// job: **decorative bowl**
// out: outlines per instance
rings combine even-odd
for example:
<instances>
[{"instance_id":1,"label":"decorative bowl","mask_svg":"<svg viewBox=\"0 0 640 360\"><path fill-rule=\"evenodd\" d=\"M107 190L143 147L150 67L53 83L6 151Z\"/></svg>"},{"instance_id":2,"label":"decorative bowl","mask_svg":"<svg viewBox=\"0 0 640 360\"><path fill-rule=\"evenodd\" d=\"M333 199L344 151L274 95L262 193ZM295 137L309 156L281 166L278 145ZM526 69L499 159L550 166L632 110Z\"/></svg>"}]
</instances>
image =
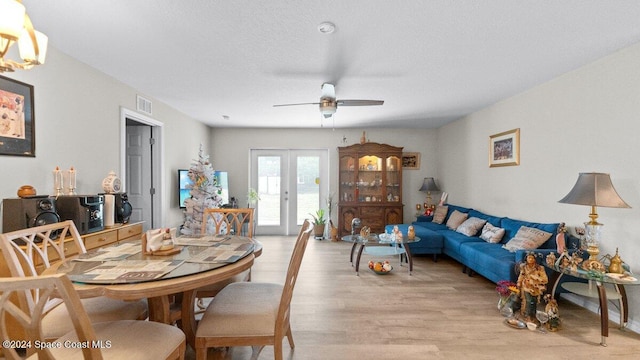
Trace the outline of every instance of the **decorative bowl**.
<instances>
[{"instance_id":1,"label":"decorative bowl","mask_svg":"<svg viewBox=\"0 0 640 360\"><path fill-rule=\"evenodd\" d=\"M390 273L393 269L393 267L391 267L391 269L387 271L377 271L373 269L370 270L377 274L380 275L386 275Z\"/></svg>"}]
</instances>

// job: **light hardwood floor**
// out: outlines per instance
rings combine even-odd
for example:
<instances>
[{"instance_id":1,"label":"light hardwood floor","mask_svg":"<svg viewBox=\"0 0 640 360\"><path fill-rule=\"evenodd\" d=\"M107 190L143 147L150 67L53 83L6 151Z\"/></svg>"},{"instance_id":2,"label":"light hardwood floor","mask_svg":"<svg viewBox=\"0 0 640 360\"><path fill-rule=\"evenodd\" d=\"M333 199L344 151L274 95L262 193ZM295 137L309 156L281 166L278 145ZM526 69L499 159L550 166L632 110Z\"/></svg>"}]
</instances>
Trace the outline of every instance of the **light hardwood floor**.
<instances>
[{"instance_id":1,"label":"light hardwood floor","mask_svg":"<svg viewBox=\"0 0 640 360\"><path fill-rule=\"evenodd\" d=\"M469 277L461 272L461 264L443 256L435 263L430 256L414 256L414 273L409 277L407 268L398 266L398 258L391 259L394 269L391 274L382 276L374 274L366 266L369 257L363 255L360 277L356 275L348 260L350 244L310 239L292 301L292 329L296 347L292 352L284 339L284 359L495 359L510 358L567 359L588 359L597 358L640 359L640 335L629 330L621 331L614 322L610 322L610 333L607 341L608 347L600 346L599 316L564 299L559 301L562 330L547 334L526 330L517 330L506 326L496 307L498 298L494 284L480 276ZM253 269L253 281L282 282L295 237L258 237L264 246L263 255L257 259ZM251 359L252 353L249 347L240 347L222 351L210 351L209 359ZM273 347L265 347L257 359L273 359ZM193 351L189 350L186 358L193 358Z\"/></svg>"}]
</instances>

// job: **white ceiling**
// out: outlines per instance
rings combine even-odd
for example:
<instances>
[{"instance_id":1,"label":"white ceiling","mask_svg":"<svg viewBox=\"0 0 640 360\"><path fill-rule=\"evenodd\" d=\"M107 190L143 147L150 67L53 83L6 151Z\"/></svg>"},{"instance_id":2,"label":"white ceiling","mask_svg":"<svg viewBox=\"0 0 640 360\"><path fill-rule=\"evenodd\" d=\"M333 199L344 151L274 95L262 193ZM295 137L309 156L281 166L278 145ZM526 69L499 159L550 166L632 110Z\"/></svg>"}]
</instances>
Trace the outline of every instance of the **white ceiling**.
<instances>
[{"instance_id":1,"label":"white ceiling","mask_svg":"<svg viewBox=\"0 0 640 360\"><path fill-rule=\"evenodd\" d=\"M262 0L23 0L35 27L48 35L51 46L137 89L141 95L157 99L194 118L215 127L388 127L433 128L520 92L640 41L640 1L632 0L422 0L387 1L383 0ZM333 119L322 120L317 105L273 108L273 104L318 102L322 82L335 82L338 99L378 99L386 101L383 106L359 107L339 107ZM334 22L336 30L332 35L321 34L317 28L324 21Z\"/></svg>"}]
</instances>

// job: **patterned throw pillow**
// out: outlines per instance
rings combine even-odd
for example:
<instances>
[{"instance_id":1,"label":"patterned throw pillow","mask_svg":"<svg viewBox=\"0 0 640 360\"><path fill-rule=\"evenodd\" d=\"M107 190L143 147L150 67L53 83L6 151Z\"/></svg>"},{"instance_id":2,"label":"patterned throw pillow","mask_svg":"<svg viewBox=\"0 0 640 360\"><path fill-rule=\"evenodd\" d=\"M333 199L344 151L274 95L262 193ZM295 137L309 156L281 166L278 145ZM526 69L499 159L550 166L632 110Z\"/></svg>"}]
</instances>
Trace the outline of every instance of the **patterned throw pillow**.
<instances>
[{"instance_id":1,"label":"patterned throw pillow","mask_svg":"<svg viewBox=\"0 0 640 360\"><path fill-rule=\"evenodd\" d=\"M475 236L478 232L484 225L488 221L486 220L475 217L470 217L455 229L458 232L468 236Z\"/></svg>"},{"instance_id":2,"label":"patterned throw pillow","mask_svg":"<svg viewBox=\"0 0 640 360\"><path fill-rule=\"evenodd\" d=\"M454 210L452 214L450 216L446 224L447 227L452 230L456 230L468 217L468 213L463 213L457 210Z\"/></svg>"},{"instance_id":3,"label":"patterned throw pillow","mask_svg":"<svg viewBox=\"0 0 640 360\"><path fill-rule=\"evenodd\" d=\"M506 244L502 246L511 252L515 252L517 250L532 250L537 248L549 239L552 235L551 233L540 230L539 229L521 226L516 235Z\"/></svg>"},{"instance_id":4,"label":"patterned throw pillow","mask_svg":"<svg viewBox=\"0 0 640 360\"><path fill-rule=\"evenodd\" d=\"M445 218L448 211L448 206L436 206L436 208L433 217L432 222L436 223L441 224L443 223Z\"/></svg>"},{"instance_id":5,"label":"patterned throw pillow","mask_svg":"<svg viewBox=\"0 0 640 360\"><path fill-rule=\"evenodd\" d=\"M505 229L494 226L487 222L484 226L481 233L480 238L490 243L500 243L505 233Z\"/></svg>"}]
</instances>

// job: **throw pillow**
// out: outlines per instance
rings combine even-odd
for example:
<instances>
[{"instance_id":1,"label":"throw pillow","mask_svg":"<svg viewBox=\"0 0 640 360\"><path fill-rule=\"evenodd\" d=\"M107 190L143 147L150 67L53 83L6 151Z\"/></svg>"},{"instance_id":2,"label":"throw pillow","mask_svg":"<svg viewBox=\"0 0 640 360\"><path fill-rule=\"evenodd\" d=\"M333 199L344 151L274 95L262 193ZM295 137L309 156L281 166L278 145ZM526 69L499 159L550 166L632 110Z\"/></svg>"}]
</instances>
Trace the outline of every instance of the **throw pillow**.
<instances>
[{"instance_id":1,"label":"throw pillow","mask_svg":"<svg viewBox=\"0 0 640 360\"><path fill-rule=\"evenodd\" d=\"M468 236L475 236L478 232L488 221L475 217L470 217L455 229L458 232Z\"/></svg>"},{"instance_id":2,"label":"throw pillow","mask_svg":"<svg viewBox=\"0 0 640 360\"><path fill-rule=\"evenodd\" d=\"M449 217L446 224L447 227L452 230L456 230L468 217L468 213L463 213L457 210L454 210L452 214Z\"/></svg>"},{"instance_id":3,"label":"throw pillow","mask_svg":"<svg viewBox=\"0 0 640 360\"><path fill-rule=\"evenodd\" d=\"M443 223L445 218L448 211L448 206L436 206L436 208L433 217L432 222L439 224Z\"/></svg>"},{"instance_id":4,"label":"throw pillow","mask_svg":"<svg viewBox=\"0 0 640 360\"><path fill-rule=\"evenodd\" d=\"M505 229L494 226L488 222L484 226L481 233L480 238L490 243L499 243L502 239L505 233Z\"/></svg>"},{"instance_id":5,"label":"throw pillow","mask_svg":"<svg viewBox=\"0 0 640 360\"><path fill-rule=\"evenodd\" d=\"M537 248L549 239L552 235L551 233L547 232L534 228L527 227L522 225L514 237L502 247L514 253L517 250L532 250Z\"/></svg>"}]
</instances>

